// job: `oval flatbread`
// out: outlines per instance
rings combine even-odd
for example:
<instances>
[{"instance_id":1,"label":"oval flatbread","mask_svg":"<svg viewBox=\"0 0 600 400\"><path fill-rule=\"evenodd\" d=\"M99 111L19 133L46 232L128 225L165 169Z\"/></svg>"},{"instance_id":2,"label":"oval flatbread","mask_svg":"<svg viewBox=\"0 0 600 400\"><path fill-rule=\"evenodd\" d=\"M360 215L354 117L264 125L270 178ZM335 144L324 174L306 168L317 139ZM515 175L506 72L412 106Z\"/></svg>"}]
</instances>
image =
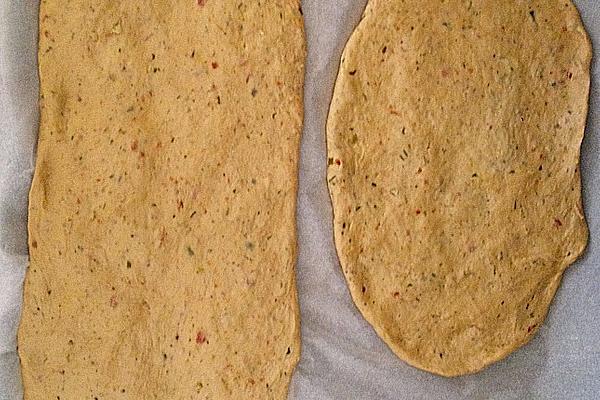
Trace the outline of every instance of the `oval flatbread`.
<instances>
[{"instance_id":1,"label":"oval flatbread","mask_svg":"<svg viewBox=\"0 0 600 400\"><path fill-rule=\"evenodd\" d=\"M570 1L464 0L431 1L413 0L398 1L370 0L362 21L345 48L328 121L328 182L333 203L335 238L341 264L356 306L395 353L411 365L442 375L452 376L476 372L526 343L541 325L566 268L584 251L588 235L581 202L579 159L586 118L590 78L591 46L575 6Z\"/></svg>"},{"instance_id":2,"label":"oval flatbread","mask_svg":"<svg viewBox=\"0 0 600 400\"><path fill-rule=\"evenodd\" d=\"M305 52L303 25L298 1L276 0L245 2L226 0L157 1L103 0L94 2L46 0L41 2L40 23L41 124L36 170L30 197L29 220L31 260L25 285L23 317L18 336L26 400L75 399L286 399L291 375L300 355L299 318L294 272L296 249L295 214Z\"/></svg>"}]
</instances>

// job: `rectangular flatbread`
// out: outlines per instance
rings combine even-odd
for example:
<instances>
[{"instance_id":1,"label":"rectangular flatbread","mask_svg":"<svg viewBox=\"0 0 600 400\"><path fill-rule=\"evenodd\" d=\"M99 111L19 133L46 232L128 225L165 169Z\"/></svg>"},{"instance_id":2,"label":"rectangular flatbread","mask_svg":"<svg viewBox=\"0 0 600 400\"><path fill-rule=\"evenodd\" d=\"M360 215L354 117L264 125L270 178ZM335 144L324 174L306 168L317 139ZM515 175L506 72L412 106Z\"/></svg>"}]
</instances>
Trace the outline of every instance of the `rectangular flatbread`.
<instances>
[{"instance_id":1,"label":"rectangular flatbread","mask_svg":"<svg viewBox=\"0 0 600 400\"><path fill-rule=\"evenodd\" d=\"M36 170L30 196L29 221L31 263L26 277L23 314L18 338L26 400L143 399L284 399L299 353L299 319L294 271L296 250L295 213L305 51L303 26L299 1L276 0L245 2L226 0L155 1L151 2L103 0L97 2L45 0L41 2L39 55L41 82L41 121Z\"/></svg>"}]
</instances>

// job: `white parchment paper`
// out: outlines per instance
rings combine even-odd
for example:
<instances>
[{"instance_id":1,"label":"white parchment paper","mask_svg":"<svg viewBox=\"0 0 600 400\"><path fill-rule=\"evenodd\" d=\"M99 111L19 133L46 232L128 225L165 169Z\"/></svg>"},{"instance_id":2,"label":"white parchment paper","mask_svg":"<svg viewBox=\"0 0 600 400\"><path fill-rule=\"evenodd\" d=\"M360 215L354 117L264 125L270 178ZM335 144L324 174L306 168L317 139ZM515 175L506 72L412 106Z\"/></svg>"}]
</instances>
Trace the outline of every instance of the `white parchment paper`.
<instances>
[{"instance_id":1,"label":"white parchment paper","mask_svg":"<svg viewBox=\"0 0 600 400\"><path fill-rule=\"evenodd\" d=\"M305 99L306 114L304 135L302 143L298 211L299 257L297 270L302 316L302 359L294 375L290 396L291 400L346 400L517 399L521 400L552 399L600 399L600 64L598 56L594 60L589 122L582 151L582 169L584 185L584 204L591 232L589 248L582 259L568 270L546 322L531 342L505 360L476 375L451 379L442 378L414 369L396 358L360 315L352 303L340 269L333 243L331 207L326 186L325 122L342 49L360 18L366 0L303 0L309 49ZM38 0L0 0L0 400L20 400L22 395L15 338L21 300L22 281L27 263L26 215L27 197L33 165L38 113L37 105L38 83L36 57ZM600 51L600 3L596 0L576 0L596 49Z\"/></svg>"}]
</instances>

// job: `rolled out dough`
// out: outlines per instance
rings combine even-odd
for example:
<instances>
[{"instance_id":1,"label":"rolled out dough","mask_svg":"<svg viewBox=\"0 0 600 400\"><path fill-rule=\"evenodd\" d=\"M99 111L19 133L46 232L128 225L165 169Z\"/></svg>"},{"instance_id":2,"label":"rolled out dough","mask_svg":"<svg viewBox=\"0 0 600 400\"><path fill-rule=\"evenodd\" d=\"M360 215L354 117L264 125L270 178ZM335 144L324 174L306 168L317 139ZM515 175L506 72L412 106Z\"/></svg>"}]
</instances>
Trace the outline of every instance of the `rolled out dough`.
<instances>
[{"instance_id":1,"label":"rolled out dough","mask_svg":"<svg viewBox=\"0 0 600 400\"><path fill-rule=\"evenodd\" d=\"M398 356L416 367L449 377L474 372L502 358L528 341L542 323L565 270L585 250L588 234L581 203L579 156L586 118L590 77L591 45L572 1L474 0L370 0L361 23L345 48L328 121L328 182L333 203L336 246L353 299L363 315Z\"/></svg>"},{"instance_id":2,"label":"rolled out dough","mask_svg":"<svg viewBox=\"0 0 600 400\"><path fill-rule=\"evenodd\" d=\"M26 278L23 315L18 337L26 400L79 399L284 399L300 351L299 320L294 271L296 249L295 226L296 175L302 118L302 97L305 48L300 1L275 0L248 2L222 0L154 1L150 2L102 0L98 2L42 0L40 15L41 124L35 176L30 196L29 222L31 262Z\"/></svg>"}]
</instances>

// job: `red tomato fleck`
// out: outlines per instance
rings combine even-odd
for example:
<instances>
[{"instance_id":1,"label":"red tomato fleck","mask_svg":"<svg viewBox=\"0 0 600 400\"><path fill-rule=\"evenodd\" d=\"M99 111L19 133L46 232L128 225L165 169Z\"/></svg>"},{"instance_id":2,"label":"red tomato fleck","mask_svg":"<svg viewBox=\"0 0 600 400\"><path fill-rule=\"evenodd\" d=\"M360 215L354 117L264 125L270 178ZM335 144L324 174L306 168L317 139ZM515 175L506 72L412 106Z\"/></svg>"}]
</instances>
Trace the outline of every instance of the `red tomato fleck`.
<instances>
[{"instance_id":1,"label":"red tomato fleck","mask_svg":"<svg viewBox=\"0 0 600 400\"><path fill-rule=\"evenodd\" d=\"M200 331L198 331L196 338L196 343L198 344L202 344L206 342L206 338L204 334Z\"/></svg>"},{"instance_id":2,"label":"red tomato fleck","mask_svg":"<svg viewBox=\"0 0 600 400\"><path fill-rule=\"evenodd\" d=\"M393 292L393 297L395 298L399 298L400 294L399 292L395 292L394 294Z\"/></svg>"},{"instance_id":3,"label":"red tomato fleck","mask_svg":"<svg viewBox=\"0 0 600 400\"><path fill-rule=\"evenodd\" d=\"M206 0L197 0L197 2L198 6L203 7L205 6L206 2Z\"/></svg>"},{"instance_id":4,"label":"red tomato fleck","mask_svg":"<svg viewBox=\"0 0 600 400\"><path fill-rule=\"evenodd\" d=\"M421 214L421 210L419 209L417 209L416 212L417 215L420 215Z\"/></svg>"},{"instance_id":5,"label":"red tomato fleck","mask_svg":"<svg viewBox=\"0 0 600 400\"><path fill-rule=\"evenodd\" d=\"M220 65L216 62L212 62L212 64L211 64L213 69L217 69L219 66Z\"/></svg>"},{"instance_id":6,"label":"red tomato fleck","mask_svg":"<svg viewBox=\"0 0 600 400\"><path fill-rule=\"evenodd\" d=\"M341 160L337 159L335 161L336 165L340 166L341 164Z\"/></svg>"}]
</instances>

